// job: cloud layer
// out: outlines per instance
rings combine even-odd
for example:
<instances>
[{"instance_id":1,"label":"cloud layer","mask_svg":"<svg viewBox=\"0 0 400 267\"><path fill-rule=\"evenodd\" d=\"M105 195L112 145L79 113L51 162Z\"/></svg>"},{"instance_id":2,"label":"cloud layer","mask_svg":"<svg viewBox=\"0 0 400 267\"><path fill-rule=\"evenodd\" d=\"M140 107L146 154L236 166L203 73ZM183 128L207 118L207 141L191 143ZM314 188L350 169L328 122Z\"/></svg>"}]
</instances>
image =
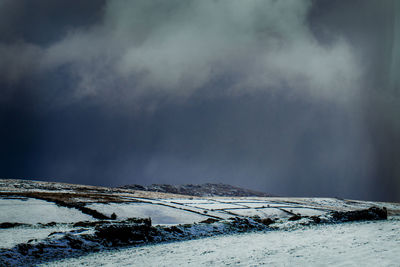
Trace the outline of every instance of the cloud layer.
<instances>
[{"instance_id":1,"label":"cloud layer","mask_svg":"<svg viewBox=\"0 0 400 267\"><path fill-rule=\"evenodd\" d=\"M359 87L360 68L349 44L339 36L327 45L319 42L310 30L307 19L311 4L310 0L270 1L167 1L110 1L105 4L101 21L90 26L70 28L60 40L43 45L22 41L17 44L0 44L0 56L5 59L0 62L1 75L9 82L15 82L29 75L46 75L62 68L67 69L68 79L73 81L67 89L69 93L65 101L74 101L93 96L101 101L108 102L112 99L131 105L146 105L155 101L176 101L200 95L206 97L251 94L257 91L291 90L293 94L306 94L313 97L338 100L348 99Z\"/></svg>"}]
</instances>

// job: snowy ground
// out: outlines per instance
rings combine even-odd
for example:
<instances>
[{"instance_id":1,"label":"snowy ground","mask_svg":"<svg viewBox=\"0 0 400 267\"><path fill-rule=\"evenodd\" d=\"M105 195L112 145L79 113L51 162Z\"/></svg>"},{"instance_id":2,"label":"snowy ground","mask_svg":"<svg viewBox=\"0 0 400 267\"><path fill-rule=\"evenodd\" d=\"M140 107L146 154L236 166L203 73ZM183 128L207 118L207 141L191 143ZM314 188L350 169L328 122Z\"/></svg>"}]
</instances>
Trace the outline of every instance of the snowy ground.
<instances>
[{"instance_id":1,"label":"snowy ground","mask_svg":"<svg viewBox=\"0 0 400 267\"><path fill-rule=\"evenodd\" d=\"M73 258L46 264L44 266L223 266L227 265L240 266L258 266L262 265L275 266L399 266L400 260L400 220L398 217L385 221L358 222L329 225L319 225L291 231L277 231L229 235L179 242L100 252L77 258Z\"/></svg>"},{"instance_id":2,"label":"snowy ground","mask_svg":"<svg viewBox=\"0 0 400 267\"><path fill-rule=\"evenodd\" d=\"M84 214L78 210L58 206L50 202L42 200L30 198L12 198L8 197L6 198L0 198L0 222L14 222L34 224L39 223L62 222L68 223L73 222L89 220L94 220L91 216Z\"/></svg>"},{"instance_id":3,"label":"snowy ground","mask_svg":"<svg viewBox=\"0 0 400 267\"><path fill-rule=\"evenodd\" d=\"M22 243L27 243L31 240L37 239L38 240L43 239L47 237L52 233L57 232L66 232L72 230L71 226L63 225L56 225L58 226L48 227L30 226L5 229L0 229L0 248L6 248L10 249L15 246Z\"/></svg>"},{"instance_id":4,"label":"snowy ground","mask_svg":"<svg viewBox=\"0 0 400 267\"><path fill-rule=\"evenodd\" d=\"M166 206L154 204L142 203L113 203L107 204L97 203L88 205L88 207L96 210L102 213L110 216L113 212L118 216L116 217L121 219L134 218L151 218L153 224L157 225L162 224L185 224L197 222L207 219L208 217L203 215L190 212Z\"/></svg>"},{"instance_id":5,"label":"snowy ground","mask_svg":"<svg viewBox=\"0 0 400 267\"><path fill-rule=\"evenodd\" d=\"M314 265L338 263L345 265L356 263L400 266L400 204L327 198L232 197L196 197L174 194L69 184L0 179L0 265L23 266L57 258L63 260L47 263L54 266L89 265L135 265L139 266L200 265ZM132 218L151 218L151 238L142 228L138 227L142 239L123 243L130 248L109 251L110 242L105 242L97 232L99 227L128 227L128 235L136 226L127 219ZM336 223L340 221L332 215L337 211L344 213L369 209L371 207L386 207L391 220L374 222L314 225L321 223ZM183 241L155 245L155 243L167 241ZM72 258L86 253L88 254L79 258ZM118 218L112 219L114 212ZM238 236L237 232L247 232ZM20 222L26 225L13 225Z\"/></svg>"}]
</instances>

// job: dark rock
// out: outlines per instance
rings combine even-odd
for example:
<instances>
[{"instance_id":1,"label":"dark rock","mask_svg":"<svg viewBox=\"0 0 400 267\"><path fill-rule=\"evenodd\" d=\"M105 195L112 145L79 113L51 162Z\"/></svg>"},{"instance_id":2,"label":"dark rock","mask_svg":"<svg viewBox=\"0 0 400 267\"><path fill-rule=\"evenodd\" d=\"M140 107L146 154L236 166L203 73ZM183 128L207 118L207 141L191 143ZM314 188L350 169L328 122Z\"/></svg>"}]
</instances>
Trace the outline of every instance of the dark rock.
<instances>
[{"instance_id":1,"label":"dark rock","mask_svg":"<svg viewBox=\"0 0 400 267\"><path fill-rule=\"evenodd\" d=\"M74 238L71 236L67 235L65 238L67 239L70 247L74 249L81 249L83 245L83 244L82 240L75 238Z\"/></svg>"},{"instance_id":2,"label":"dark rock","mask_svg":"<svg viewBox=\"0 0 400 267\"><path fill-rule=\"evenodd\" d=\"M173 233L173 232L181 234L184 232L176 226L172 226L170 227L165 228L166 231L169 232Z\"/></svg>"},{"instance_id":3,"label":"dark rock","mask_svg":"<svg viewBox=\"0 0 400 267\"><path fill-rule=\"evenodd\" d=\"M117 219L117 215L114 213L112 213L110 218L113 220L116 220Z\"/></svg>"},{"instance_id":4,"label":"dark rock","mask_svg":"<svg viewBox=\"0 0 400 267\"><path fill-rule=\"evenodd\" d=\"M132 244L140 242L152 241L152 237L150 235L151 225L151 221L148 219L141 219L142 223L131 223L109 224L96 226L95 231L96 229L95 235L98 239L106 241L105 244L106 246L109 242L113 246Z\"/></svg>"},{"instance_id":5,"label":"dark rock","mask_svg":"<svg viewBox=\"0 0 400 267\"><path fill-rule=\"evenodd\" d=\"M32 249L33 245L24 243L20 243L22 244L18 244L17 247L18 252L23 255L27 255L30 249Z\"/></svg>"},{"instance_id":6,"label":"dark rock","mask_svg":"<svg viewBox=\"0 0 400 267\"><path fill-rule=\"evenodd\" d=\"M73 227L95 227L95 226L103 224L107 222L108 221L79 221L81 222L77 222L73 224Z\"/></svg>"},{"instance_id":7,"label":"dark rock","mask_svg":"<svg viewBox=\"0 0 400 267\"><path fill-rule=\"evenodd\" d=\"M202 221L199 223L203 223L210 224L216 222L220 221L218 220L220 219L209 218L207 219Z\"/></svg>"},{"instance_id":8,"label":"dark rock","mask_svg":"<svg viewBox=\"0 0 400 267\"><path fill-rule=\"evenodd\" d=\"M85 207L76 206L75 208L79 209L82 212L86 214L90 215L94 218L102 220L107 219L111 219L105 215L101 213L96 210L95 210Z\"/></svg>"},{"instance_id":9,"label":"dark rock","mask_svg":"<svg viewBox=\"0 0 400 267\"><path fill-rule=\"evenodd\" d=\"M310 218L312 219L314 223L318 223L317 224L321 222L321 218L317 216L311 216Z\"/></svg>"},{"instance_id":10,"label":"dark rock","mask_svg":"<svg viewBox=\"0 0 400 267\"><path fill-rule=\"evenodd\" d=\"M57 232L53 232L48 235L48 237L58 234L62 234L64 232L59 232L55 231ZM30 242L29 240L28 243Z\"/></svg>"},{"instance_id":11,"label":"dark rock","mask_svg":"<svg viewBox=\"0 0 400 267\"><path fill-rule=\"evenodd\" d=\"M276 222L270 218L262 218L264 219L260 219L260 220L256 222L259 222L267 226L270 226L268 225L272 224Z\"/></svg>"},{"instance_id":12,"label":"dark rock","mask_svg":"<svg viewBox=\"0 0 400 267\"><path fill-rule=\"evenodd\" d=\"M16 227L21 226L28 226L29 224L20 223L10 222L3 222L5 223L0 223L0 229L4 229Z\"/></svg>"},{"instance_id":13,"label":"dark rock","mask_svg":"<svg viewBox=\"0 0 400 267\"><path fill-rule=\"evenodd\" d=\"M256 229L257 227L253 224L251 223L249 219L246 218L234 217L229 219L231 220L230 224L232 227L232 228L236 229L240 232L244 232L248 231L252 229Z\"/></svg>"},{"instance_id":14,"label":"dark rock","mask_svg":"<svg viewBox=\"0 0 400 267\"><path fill-rule=\"evenodd\" d=\"M332 218L336 221L340 221L344 222L353 221L374 220L383 220L387 219L387 210L385 207L381 208L376 207L372 207L368 209L367 209L352 211L342 212L336 211L331 213Z\"/></svg>"},{"instance_id":15,"label":"dark rock","mask_svg":"<svg viewBox=\"0 0 400 267\"><path fill-rule=\"evenodd\" d=\"M113 245L120 244L129 244L131 240L132 241L140 241L138 240L145 241L146 237L144 233L146 231L142 231L136 227L134 227L127 225L108 225L97 229L96 234L97 237L104 240L113 242Z\"/></svg>"},{"instance_id":16,"label":"dark rock","mask_svg":"<svg viewBox=\"0 0 400 267\"><path fill-rule=\"evenodd\" d=\"M57 225L57 223L55 222L48 222L50 223L40 224L44 227L51 227Z\"/></svg>"},{"instance_id":17,"label":"dark rock","mask_svg":"<svg viewBox=\"0 0 400 267\"><path fill-rule=\"evenodd\" d=\"M296 214L294 215L287 220L291 221L296 221L301 219L302 218L301 215Z\"/></svg>"}]
</instances>

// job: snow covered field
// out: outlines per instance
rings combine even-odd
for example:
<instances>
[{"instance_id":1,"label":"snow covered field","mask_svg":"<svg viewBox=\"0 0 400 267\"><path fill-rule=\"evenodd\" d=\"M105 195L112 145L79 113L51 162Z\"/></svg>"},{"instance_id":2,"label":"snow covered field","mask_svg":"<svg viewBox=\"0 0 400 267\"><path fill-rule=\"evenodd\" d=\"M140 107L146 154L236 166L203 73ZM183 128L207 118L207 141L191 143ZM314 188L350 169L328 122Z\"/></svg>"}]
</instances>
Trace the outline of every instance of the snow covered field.
<instances>
[{"instance_id":1,"label":"snow covered field","mask_svg":"<svg viewBox=\"0 0 400 267\"><path fill-rule=\"evenodd\" d=\"M53 203L39 199L27 198L0 198L0 222L13 222L34 224L39 223L62 222L68 223L73 222L89 220L94 220L91 216L84 214L77 210L58 206Z\"/></svg>"},{"instance_id":2,"label":"snow covered field","mask_svg":"<svg viewBox=\"0 0 400 267\"><path fill-rule=\"evenodd\" d=\"M224 265L329 265L339 263L343 265L400 265L400 204L328 198L233 197L198 197L165 193L101 187L0 179L0 266L35 266L43 263L54 266L95 265L129 266ZM341 223L345 221L361 221L365 222Z\"/></svg>"},{"instance_id":3,"label":"snow covered field","mask_svg":"<svg viewBox=\"0 0 400 267\"><path fill-rule=\"evenodd\" d=\"M207 219L208 217L203 215L190 212L165 206L155 204L141 203L113 203L107 204L97 203L88 205L88 207L96 210L102 213L110 216L113 212L118 216L116 217L121 219L134 218L151 218L153 224L157 225L162 224L184 224L198 222Z\"/></svg>"},{"instance_id":4,"label":"snow covered field","mask_svg":"<svg viewBox=\"0 0 400 267\"><path fill-rule=\"evenodd\" d=\"M77 258L72 258L46 264L43 266L223 266L227 265L238 266L332 266L399 266L400 260L400 218L396 217L385 221L356 222L330 225L318 225L290 231L278 231L238 234L213 237L172 243L153 245L100 252Z\"/></svg>"}]
</instances>

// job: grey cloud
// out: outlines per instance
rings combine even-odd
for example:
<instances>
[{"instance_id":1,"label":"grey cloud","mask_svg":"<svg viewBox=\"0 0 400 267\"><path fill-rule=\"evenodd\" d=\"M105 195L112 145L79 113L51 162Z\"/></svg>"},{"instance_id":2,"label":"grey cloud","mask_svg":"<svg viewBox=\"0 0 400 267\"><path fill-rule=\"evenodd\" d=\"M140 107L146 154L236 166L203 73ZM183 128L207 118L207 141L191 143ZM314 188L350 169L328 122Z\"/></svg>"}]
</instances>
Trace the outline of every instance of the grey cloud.
<instances>
[{"instance_id":1,"label":"grey cloud","mask_svg":"<svg viewBox=\"0 0 400 267\"><path fill-rule=\"evenodd\" d=\"M16 44L10 45L0 43L0 56L1 60L0 67L0 79L5 80L12 83L20 80L26 77L26 75L31 75L37 72L37 63L39 62L43 52L41 48L35 45L21 42Z\"/></svg>"},{"instance_id":2,"label":"grey cloud","mask_svg":"<svg viewBox=\"0 0 400 267\"><path fill-rule=\"evenodd\" d=\"M339 38L329 45L322 44L314 37L307 24L307 16L311 6L311 0L293 1L186 1L110 1L104 6L104 16L100 22L90 27L80 27L72 29L61 40L36 49L43 50L43 58L32 55L32 45L8 48L23 52L14 62L15 71L8 74L12 79L16 79L25 73L31 73L31 69L25 67L25 61L37 63L43 75L48 71L67 65L71 66L71 75L76 81L71 88L71 101L89 96L93 96L105 102L109 101L111 95L117 92L128 105L142 103L143 98L165 98L174 100L189 98L212 82L220 80L227 76L234 78L232 83L225 84L224 88L218 88L216 94L251 94L257 91L270 90L283 87L290 88L296 93L336 101L345 99L358 90L361 70L349 44L343 39ZM206 92L212 97L212 92Z\"/></svg>"},{"instance_id":3,"label":"grey cloud","mask_svg":"<svg viewBox=\"0 0 400 267\"><path fill-rule=\"evenodd\" d=\"M11 44L4 44L0 43L0 86L2 87L0 91L0 104L7 105L14 93L15 89L20 82L25 79L29 79L36 74L39 74L38 64L44 51L39 47L35 45L19 42L20 43L9 45Z\"/></svg>"}]
</instances>

